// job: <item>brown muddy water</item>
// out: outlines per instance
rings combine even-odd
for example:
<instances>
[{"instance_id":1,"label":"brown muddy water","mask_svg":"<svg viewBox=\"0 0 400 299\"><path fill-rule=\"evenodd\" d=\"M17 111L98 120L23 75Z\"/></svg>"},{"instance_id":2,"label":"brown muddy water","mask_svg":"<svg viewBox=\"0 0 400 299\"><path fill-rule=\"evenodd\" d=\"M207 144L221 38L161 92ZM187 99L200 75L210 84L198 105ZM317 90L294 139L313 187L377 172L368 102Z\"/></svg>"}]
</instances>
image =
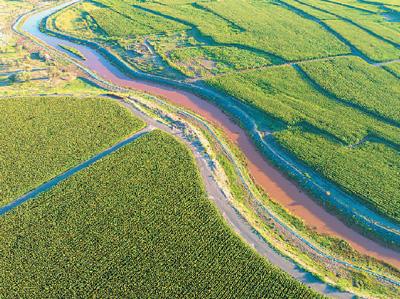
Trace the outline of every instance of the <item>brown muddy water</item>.
<instances>
[{"instance_id":1,"label":"brown muddy water","mask_svg":"<svg viewBox=\"0 0 400 299\"><path fill-rule=\"evenodd\" d=\"M161 97L171 102L194 112L221 129L229 139L239 147L246 157L247 166L251 175L259 186L273 199L282 205L293 214L302 219L309 226L313 228L318 232L338 237L346 240L357 250L363 253L385 261L400 268L400 254L377 243L363 236L350 228L325 210L305 193L293 182L282 174L268 162L256 148L243 129L235 123L217 107L196 95L189 92L176 89L176 88L152 82L129 78L124 75L116 75L110 66L106 67L98 60L87 59L86 65L104 78L118 85L146 92L155 96Z\"/></svg>"},{"instance_id":2,"label":"brown muddy water","mask_svg":"<svg viewBox=\"0 0 400 299\"><path fill-rule=\"evenodd\" d=\"M400 269L400 253L385 247L382 245L363 236L326 211L309 196L303 192L295 183L283 175L268 162L257 149L245 132L217 107L209 102L192 93L169 86L148 81L130 78L93 49L54 37L43 33L38 30L38 23L48 12L36 14L24 23L23 29L61 51L64 51L58 46L61 44L77 48L87 59L81 63L105 79L117 85L145 92L165 99L173 103L177 104L198 114L211 123L219 127L233 143L239 147L246 157L249 171L256 183L264 189L272 199L278 202L293 214L300 218L317 232L338 237L347 241L357 250L362 253L384 261Z\"/></svg>"}]
</instances>

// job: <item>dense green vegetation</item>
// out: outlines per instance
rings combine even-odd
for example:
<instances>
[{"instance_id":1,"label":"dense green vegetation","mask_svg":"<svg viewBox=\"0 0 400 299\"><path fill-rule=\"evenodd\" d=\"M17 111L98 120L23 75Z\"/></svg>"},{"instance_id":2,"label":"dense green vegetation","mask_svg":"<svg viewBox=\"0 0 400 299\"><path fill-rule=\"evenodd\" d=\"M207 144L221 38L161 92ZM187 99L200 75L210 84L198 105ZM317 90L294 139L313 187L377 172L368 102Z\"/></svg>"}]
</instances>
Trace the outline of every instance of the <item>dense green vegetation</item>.
<instances>
[{"instance_id":1,"label":"dense green vegetation","mask_svg":"<svg viewBox=\"0 0 400 299\"><path fill-rule=\"evenodd\" d=\"M0 204L2 205L22 195L33 188L94 155L141 128L144 124L119 105L107 99L56 97L4 98L0 100L0 143L0 179L1 183L0 194Z\"/></svg>"},{"instance_id":2,"label":"dense green vegetation","mask_svg":"<svg viewBox=\"0 0 400 299\"><path fill-rule=\"evenodd\" d=\"M355 194L383 213L388 213L395 219L399 220L399 216L394 210L400 208L397 176L393 174L395 168L390 162L397 156L400 143L399 72L396 61L381 66L370 61L397 60L400 56L400 51L398 46L400 29L395 22L388 22L385 15L396 10L390 0L385 1L381 4L372 1L340 0L295 0L261 1L257 0L193 1L180 0L136 1L97 0L95 10L92 6L87 12L95 20L95 11L116 14L112 22L98 19L99 27L108 32L108 38L117 38L122 51L132 49L131 57L146 57L141 62L136 58L126 59L135 66L145 63L157 63L164 68L165 62L188 77L194 77L193 81L205 79L205 83L261 110L272 125L271 130L276 129L275 122L279 124L280 133L272 132L277 140L298 158L351 193ZM361 161L367 157L375 171L368 171ZM355 173L359 174L357 183L351 176ZM334 152L341 153L334 159L330 158ZM295 65L284 62L301 60ZM365 140L372 142L374 146L363 144ZM348 166L340 168L343 162L348 160ZM152 46L157 54L148 49L148 45ZM388 190L378 194L378 188ZM165 77L173 72L164 72ZM291 138L300 142L290 142ZM389 200L391 204L383 208ZM318 160L313 156L319 153Z\"/></svg>"},{"instance_id":3,"label":"dense green vegetation","mask_svg":"<svg viewBox=\"0 0 400 299\"><path fill-rule=\"evenodd\" d=\"M328 26L340 36L346 40L366 56L375 61L383 61L399 58L398 47L398 43L400 39L399 28L395 23L388 22L382 14L385 12L381 6L374 2L362 3L355 1L335 1L313 0L282 0L282 2L291 6L303 13L309 14ZM397 47L389 43L388 40L397 43Z\"/></svg>"},{"instance_id":4,"label":"dense green vegetation","mask_svg":"<svg viewBox=\"0 0 400 299\"><path fill-rule=\"evenodd\" d=\"M370 21L358 20L358 24L362 25L363 27L372 31L383 37L396 43L400 43L400 26L390 26L390 23L385 21L376 22Z\"/></svg>"},{"instance_id":5,"label":"dense green vegetation","mask_svg":"<svg viewBox=\"0 0 400 299\"><path fill-rule=\"evenodd\" d=\"M0 281L0 295L6 297L141 297L164 298L186 297L213 298L319 298L317 294L272 266L248 247L224 225L223 221L207 198L191 155L184 145L162 132L156 131L146 135L74 176L38 198L18 207L15 211L0 218L0 252Z\"/></svg>"},{"instance_id":6,"label":"dense green vegetation","mask_svg":"<svg viewBox=\"0 0 400 299\"><path fill-rule=\"evenodd\" d=\"M95 41L114 52L138 69L155 74L196 82L207 84L256 107L264 113L263 130L272 131L272 135L266 135L303 162L392 219L400 220L399 185L399 72L398 63L372 64L370 60L385 61L399 58L399 26L385 17L389 5L353 0L226 0L222 1L164 0L151 1L122 0L98 0L79 3L55 14L48 22L50 28ZM21 285L27 297L47 296L52 297L131 297L143 294L154 297L181 295L185 289L188 297L241 297L256 297L281 295L290 289L288 297L312 297L309 291L278 273L238 242L210 211L203 209L205 198L191 160L176 153L175 141L159 133L153 133L61 185L56 189L1 219L6 229L0 236L6 259L0 262L6 286L0 287L0 296L16 295L16 285ZM22 129L19 134L33 141L17 150L25 157L14 173L17 146L3 148L6 159L4 174L0 170L0 182L5 176L10 200L125 136L142 125L129 118L119 107L90 110L87 106L79 107L78 118L67 113L68 123L59 116L65 110L74 111L67 103L55 112L48 110L54 124L42 115L23 113L17 123L4 131L4 136L24 125L35 127L39 136ZM95 87L81 78L65 80L66 68L59 72L51 57L44 62L50 76L73 91ZM32 93L27 84L42 85L39 74L35 79L12 83L2 75L0 82L2 90ZM19 43L20 51L9 51L8 47L0 48L9 65L22 58L29 63L37 59ZM379 294L379 287L361 285L369 279L355 276L352 285ZM347 260L354 262L348 246L339 245ZM14 68L32 77L32 73L16 62ZM352 283L339 271L334 281L346 280L346 287ZM35 122L45 118L44 129ZM172 76L171 66L181 71ZM313 242L320 237L310 231ZM95 120L84 117L103 114ZM374 269L367 259L363 266ZM186 203L192 193L194 202ZM22 137L18 136L18 147L22 144ZM32 260L26 260L27 253L32 254ZM321 236L320 243L329 243ZM40 271L20 271L34 268ZM113 286L110 294L107 282ZM26 253L17 257L14 252ZM3 138L5 144L12 139Z\"/></svg>"},{"instance_id":7,"label":"dense green vegetation","mask_svg":"<svg viewBox=\"0 0 400 299\"><path fill-rule=\"evenodd\" d=\"M343 58L330 61L320 61L300 65L308 72L312 79L319 83L331 93L335 93L338 98L332 98L323 89L318 91L312 83L294 68L286 66L211 78L207 82L218 89L258 108L266 113L266 117L271 117L287 124L288 129L275 134L281 144L300 159L342 187L364 199L383 213L387 213L395 219L400 220L400 216L396 211L400 209L400 202L392 199L400 198L398 186L398 155L400 129L395 125L391 125L379 117L379 113L398 121L399 97L397 79L384 71L372 66L365 67L361 61ZM386 144L379 147L367 147L363 150L352 150L353 146L366 139L375 138ZM300 140L302 130L307 137ZM297 134L291 133L290 127L294 127ZM374 110L378 115L367 113ZM365 161L369 162L369 167L365 167ZM354 107L353 103L362 107Z\"/></svg>"},{"instance_id":8,"label":"dense green vegetation","mask_svg":"<svg viewBox=\"0 0 400 299\"><path fill-rule=\"evenodd\" d=\"M289 125L302 124L307 123L327 135L343 143L350 144L357 142L371 132L382 137L393 140L400 144L399 132L397 128L382 122L352 107L347 106L316 90L295 68L283 66L273 68L217 77L206 80L209 84L243 101L251 104L262 110L272 117L280 119ZM387 86L390 88L390 80ZM314 62L318 64L323 62Z\"/></svg>"},{"instance_id":9,"label":"dense green vegetation","mask_svg":"<svg viewBox=\"0 0 400 299\"><path fill-rule=\"evenodd\" d=\"M310 166L318 171L328 178L336 182L348 191L355 194L383 213L395 219L400 220L400 205L398 201L393 199L399 198L400 194L398 186L400 185L399 172L400 174L399 152L383 143L377 143L373 141L366 141L353 147L348 147L342 146L323 136L309 132L305 132L295 128L283 131L276 134L277 140L286 148Z\"/></svg>"},{"instance_id":10,"label":"dense green vegetation","mask_svg":"<svg viewBox=\"0 0 400 299\"><path fill-rule=\"evenodd\" d=\"M90 14L101 28L111 37L117 37L135 35L145 35L186 29L187 27L179 23L157 16L146 13L134 8L130 5L123 1L102 0L98 2L106 6L91 11Z\"/></svg>"},{"instance_id":11,"label":"dense green vegetation","mask_svg":"<svg viewBox=\"0 0 400 299\"><path fill-rule=\"evenodd\" d=\"M137 33L144 34L147 32L147 28L142 28L138 25L133 27L130 23L133 21L125 16L120 14L117 12L107 9L103 8L99 8L91 12L91 15L99 26L111 37L127 36L137 34Z\"/></svg>"},{"instance_id":12,"label":"dense green vegetation","mask_svg":"<svg viewBox=\"0 0 400 299\"><path fill-rule=\"evenodd\" d=\"M353 45L370 58L375 61L384 61L396 59L400 57L398 49L392 45L385 42L372 36L364 31L355 26L344 21L338 20L329 20L325 22L334 30L350 41Z\"/></svg>"},{"instance_id":13,"label":"dense green vegetation","mask_svg":"<svg viewBox=\"0 0 400 299\"><path fill-rule=\"evenodd\" d=\"M48 19L47 26L50 28L55 29L68 34L88 39L94 39L101 36L105 34L99 27L94 20L90 13L94 10L100 8L93 2L81 2L55 13L52 18Z\"/></svg>"},{"instance_id":14,"label":"dense green vegetation","mask_svg":"<svg viewBox=\"0 0 400 299\"><path fill-rule=\"evenodd\" d=\"M400 86L399 81L384 70L368 64L364 61L358 58L351 57L317 62L316 63L304 64L301 67L319 84L338 97L351 103L357 104L366 109L382 116L400 123Z\"/></svg>"},{"instance_id":15,"label":"dense green vegetation","mask_svg":"<svg viewBox=\"0 0 400 299\"><path fill-rule=\"evenodd\" d=\"M202 35L210 37L219 44L239 44L251 48L268 52L289 60L295 60L341 54L349 52L348 48L333 36L323 30L320 26L313 22L302 18L290 11L267 2L235 0L213 2L199 2L195 4L172 5L169 1L167 5L147 3L140 5L189 23L200 31ZM289 29L296 28L296 32Z\"/></svg>"},{"instance_id":16,"label":"dense green vegetation","mask_svg":"<svg viewBox=\"0 0 400 299\"><path fill-rule=\"evenodd\" d=\"M384 66L383 68L384 68L393 74L398 78L400 78L400 62L395 62L397 63L392 63Z\"/></svg>"}]
</instances>

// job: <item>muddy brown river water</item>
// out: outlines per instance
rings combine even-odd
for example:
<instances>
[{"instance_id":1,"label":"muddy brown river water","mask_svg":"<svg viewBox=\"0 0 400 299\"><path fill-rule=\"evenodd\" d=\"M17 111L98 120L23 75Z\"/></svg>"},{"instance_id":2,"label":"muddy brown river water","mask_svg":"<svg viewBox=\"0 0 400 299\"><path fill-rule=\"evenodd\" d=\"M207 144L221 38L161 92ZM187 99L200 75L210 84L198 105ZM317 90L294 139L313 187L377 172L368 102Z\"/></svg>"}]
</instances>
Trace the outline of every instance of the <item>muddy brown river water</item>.
<instances>
[{"instance_id":1,"label":"muddy brown river water","mask_svg":"<svg viewBox=\"0 0 400 299\"><path fill-rule=\"evenodd\" d=\"M384 261L400 269L400 253L365 237L356 231L347 226L337 218L326 211L292 181L283 175L267 161L257 149L244 130L235 123L225 114L219 108L195 94L166 85L129 77L94 50L88 47L45 34L38 30L38 22L44 17L50 14L48 10L27 19L23 26L23 29L49 45L61 51L60 44L75 47L85 56L86 60L81 62L85 66L103 78L117 85L145 92L165 99L193 111L220 128L232 142L238 146L247 158L248 170L254 179L269 195L272 199L278 202L293 214L302 219L309 226L313 228L318 232L341 238L347 241L357 250L362 253Z\"/></svg>"}]
</instances>

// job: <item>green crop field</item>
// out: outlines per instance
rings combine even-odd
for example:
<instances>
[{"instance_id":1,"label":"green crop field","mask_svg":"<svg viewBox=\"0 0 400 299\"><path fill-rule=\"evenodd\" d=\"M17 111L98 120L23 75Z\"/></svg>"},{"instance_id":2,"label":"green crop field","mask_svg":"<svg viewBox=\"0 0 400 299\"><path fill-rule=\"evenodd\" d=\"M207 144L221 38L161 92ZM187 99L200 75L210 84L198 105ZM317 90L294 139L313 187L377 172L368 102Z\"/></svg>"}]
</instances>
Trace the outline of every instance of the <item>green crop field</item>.
<instances>
[{"instance_id":1,"label":"green crop field","mask_svg":"<svg viewBox=\"0 0 400 299\"><path fill-rule=\"evenodd\" d=\"M144 124L119 105L108 99L57 97L27 97L23 98L6 98L0 99L0 144L0 179L1 183L0 194L0 204L3 205L66 170L76 165L143 127Z\"/></svg>"},{"instance_id":2,"label":"green crop field","mask_svg":"<svg viewBox=\"0 0 400 299\"><path fill-rule=\"evenodd\" d=\"M397 0L85 0L67 6L44 19L38 29L53 36L49 41L22 22L29 18L41 18L31 13L13 27L16 17L49 1L0 1L0 115L0 206L7 204L36 187L144 128L145 124L116 102L98 95L113 91L117 95L135 97L134 104L149 113L149 117L171 121L173 127L182 125L188 139L194 131L206 150L203 157L215 171L212 176L238 213L274 248L323 281L361 297L389 298L398 290L389 280L398 280L398 263L384 243L367 246L356 232L343 231L340 221L360 224L359 219L348 217L343 208L331 209L341 190L348 194L348 202L362 204L393 222L386 226L381 218L360 208L360 212L374 228L362 231L368 237L380 229L389 231L400 222L400 5ZM194 159L185 145L162 131L153 130L40 195L0 217L0 298L162 297L237 298L319 298L318 294L273 266L247 245L228 227L206 192ZM203 104L199 113L215 132L215 136L188 116L139 92L120 89L134 73L133 80L147 78L164 83L151 88L143 82L131 83L135 88L154 91L175 101L174 93L184 89L190 101L196 101L189 94L208 96L241 119L235 119L260 146L264 137L266 158L280 166L279 154L288 159L291 167L281 167L286 176L297 180L302 189L323 195L323 207L344 217L332 218L332 225L325 226L325 220L305 205L299 210L286 206L285 198L296 200L294 193L269 192L267 183L257 187L259 177L257 157L248 161L228 134L211 118L220 116ZM102 56L85 55L61 41L67 35L74 36L70 41L96 48ZM397 245L394 229L387 233L387 244ZM225 143L236 159L225 158ZM286 191L287 181L283 178L276 183ZM278 220L262 208L273 211ZM254 191L254 197L248 196L248 190ZM67 55L82 59L68 60ZM104 62L109 57L113 67ZM123 74L116 71L121 65Z\"/></svg>"},{"instance_id":3,"label":"green crop field","mask_svg":"<svg viewBox=\"0 0 400 299\"><path fill-rule=\"evenodd\" d=\"M400 139L397 128L381 121L374 117L365 114L364 112L347 105L345 101L336 100L317 90L302 75L296 68L283 66L274 68L243 73L231 74L210 79L206 81L211 85L266 112L271 117L280 119L289 125L294 125L306 122L340 142L348 144L356 143L371 131L384 138L391 139L400 144ZM392 88L390 79L386 87ZM320 64L323 62L315 62L306 65Z\"/></svg>"},{"instance_id":4,"label":"green crop field","mask_svg":"<svg viewBox=\"0 0 400 299\"><path fill-rule=\"evenodd\" d=\"M389 121L398 122L399 104L399 85L394 77L384 70L364 64L356 59L341 58L332 61L316 62L300 65L309 73L311 81L294 68L283 67L232 75L227 75L207 80L210 84L218 89L258 108L266 113L266 117L271 117L285 123L287 128L278 132L274 135L281 144L301 160L350 192L363 199L382 213L399 220L400 202L392 199L400 197L398 186L399 182L397 174L400 168L398 156L400 129ZM370 138L377 139L382 144L353 149L352 146ZM320 92L310 81L319 84ZM365 168L365 160L370 164ZM335 97L329 96L328 93L333 93ZM291 128L297 128L293 132Z\"/></svg>"},{"instance_id":5,"label":"green crop field","mask_svg":"<svg viewBox=\"0 0 400 299\"><path fill-rule=\"evenodd\" d=\"M367 110L375 113L384 118L400 123L400 109L392 109L399 106L400 92L400 85L398 79L390 75L384 70L368 64L361 59L353 58L344 58L307 64L301 66L315 81L328 91L334 94L338 97L352 104L356 104Z\"/></svg>"},{"instance_id":6,"label":"green crop field","mask_svg":"<svg viewBox=\"0 0 400 299\"><path fill-rule=\"evenodd\" d=\"M312 132L302 131L295 128L277 133L276 138L282 145L314 169L315 169L350 192L365 200L369 205L374 207L384 214L398 220L400 219L400 205L398 200L392 200L400 197L399 187L399 179L400 167L398 150L384 144L384 142L374 141L373 138L353 147L342 146L323 136Z\"/></svg>"},{"instance_id":7,"label":"green crop field","mask_svg":"<svg viewBox=\"0 0 400 299\"><path fill-rule=\"evenodd\" d=\"M383 213L400 220L397 210L400 206L398 189L397 160L400 143L399 72L395 61L400 58L399 41L399 28L395 22L388 22L384 16L394 3L385 2L381 5L374 2L363 2L352 0L318 0L240 1L236 0L214 1L126 1L100 0L95 2L98 8L86 11L95 19L98 11L123 16L108 22L105 17L96 21L110 37L117 36L119 43L124 48L134 40L135 48L140 48L141 40L147 40L154 48L161 61L193 80L199 80L222 92L233 96L263 111L274 129L280 127L273 135L282 146L321 174ZM372 64L371 61L390 61L383 66ZM363 167L363 162L366 157L372 162L368 167ZM61 11L56 17L62 20L66 18ZM332 159L332 153L337 153L337 159ZM349 162L345 167L341 167L345 160ZM137 19L129 25L128 19ZM286 63L295 60L297 65ZM386 192L378 193L384 187ZM280 126L273 125L276 120Z\"/></svg>"},{"instance_id":8,"label":"green crop field","mask_svg":"<svg viewBox=\"0 0 400 299\"><path fill-rule=\"evenodd\" d=\"M48 21L48 26L69 34L76 36L80 36L89 39L95 38L103 33L98 27L89 13L94 10L99 8L91 2L82 2L76 5L75 5L56 13L49 23ZM58 17L61 13L63 17Z\"/></svg>"},{"instance_id":9,"label":"green crop field","mask_svg":"<svg viewBox=\"0 0 400 299\"><path fill-rule=\"evenodd\" d=\"M171 31L182 30L187 27L176 22L166 20L157 16L149 16L144 12L132 9L132 6L127 5L123 2L116 5L116 1L102 1L103 4L108 5L112 5L112 9L104 8L100 8L92 11L90 14L101 28L111 37L132 36L130 35L137 36Z\"/></svg>"},{"instance_id":10,"label":"green crop field","mask_svg":"<svg viewBox=\"0 0 400 299\"><path fill-rule=\"evenodd\" d=\"M336 31L351 42L351 43L368 57L375 61L386 61L400 58L399 50L392 45L385 42L374 37L362 30L353 25L341 20L328 20L324 22L326 22L332 29Z\"/></svg>"},{"instance_id":11,"label":"green crop field","mask_svg":"<svg viewBox=\"0 0 400 299\"><path fill-rule=\"evenodd\" d=\"M367 20L367 21L362 20L358 20L357 23L363 26L363 27L372 31L383 37L396 43L400 43L400 26L396 26L391 24L391 23L384 21L379 21L375 22Z\"/></svg>"},{"instance_id":12,"label":"green crop field","mask_svg":"<svg viewBox=\"0 0 400 299\"><path fill-rule=\"evenodd\" d=\"M332 35L324 31L314 22L302 18L292 12L270 3L231 0L220 2L200 2L195 5L163 5L147 3L142 6L187 22L198 29L202 35L211 37L216 42L222 44L239 44L257 50L273 54L288 60L296 60L348 53L348 48L339 41ZM296 26L296 33L287 29Z\"/></svg>"},{"instance_id":13,"label":"green crop field","mask_svg":"<svg viewBox=\"0 0 400 299\"><path fill-rule=\"evenodd\" d=\"M387 21L383 15L384 11L381 6L375 2L361 3L357 1L345 1L303 0L282 0L282 2L287 4L318 19L323 23L330 27L338 35L345 39L366 56L375 61L383 61L399 58L398 45L400 39L399 28L395 23ZM390 44L390 42L397 43L397 45Z\"/></svg>"},{"instance_id":14,"label":"green crop field","mask_svg":"<svg viewBox=\"0 0 400 299\"><path fill-rule=\"evenodd\" d=\"M384 68L393 74L395 74L393 75L399 79L400 79L400 60L399 62L393 63L392 63L389 65L385 65Z\"/></svg>"},{"instance_id":15,"label":"green crop field","mask_svg":"<svg viewBox=\"0 0 400 299\"><path fill-rule=\"evenodd\" d=\"M223 298L319 298L317 294L274 267L257 255L227 228L223 221L207 198L190 152L173 138L159 131L148 134L69 179L45 194L19 207L14 211L0 218L1 231L0 236L0 281L0 297L137 297L170 298L178 297Z\"/></svg>"}]
</instances>

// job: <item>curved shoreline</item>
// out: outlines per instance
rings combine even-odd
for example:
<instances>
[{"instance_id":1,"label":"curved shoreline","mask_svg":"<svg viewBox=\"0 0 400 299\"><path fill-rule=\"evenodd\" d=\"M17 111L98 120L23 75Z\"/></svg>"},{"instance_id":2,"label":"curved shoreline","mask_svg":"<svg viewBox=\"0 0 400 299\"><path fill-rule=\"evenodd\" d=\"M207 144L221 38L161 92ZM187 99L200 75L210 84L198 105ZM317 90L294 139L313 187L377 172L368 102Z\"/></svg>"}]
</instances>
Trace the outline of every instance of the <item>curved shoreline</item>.
<instances>
[{"instance_id":1,"label":"curved shoreline","mask_svg":"<svg viewBox=\"0 0 400 299\"><path fill-rule=\"evenodd\" d=\"M249 134L252 141L261 152L273 163L274 167L283 170L285 176L289 176L290 180L294 179L295 184L308 191L320 204L329 206L342 221L351 226L356 225L356 229L360 232L396 248L400 248L400 224L372 210L368 206L339 186L324 178L315 171L305 165L295 157L281 148L270 135L264 138L259 128L261 124L248 114L250 113L263 114L249 105L225 94L213 90L208 87L175 80L135 70L113 53L95 42L84 40L45 28L44 24L53 13L49 13L39 22L39 26L45 33L39 31L34 33L41 35L45 39L61 39L65 42L90 51L94 50L101 54L100 60L102 64L111 69L113 74L122 73L121 78L128 78L144 85L151 89L143 89L137 85L133 87L146 92L152 93L151 87L160 87L166 90L172 90L195 96L191 99L194 103L200 99L206 99L236 119L245 129L245 135ZM331 231L324 231L323 227L313 219L310 224L321 232L331 234ZM104 69L97 70L110 82L114 79L104 76ZM94 65L82 63L92 69L96 69L98 65ZM69 5L81 0L72 0ZM132 83L126 87L132 87L133 82ZM157 95L163 97L162 93Z\"/></svg>"},{"instance_id":2,"label":"curved shoreline","mask_svg":"<svg viewBox=\"0 0 400 299\"><path fill-rule=\"evenodd\" d=\"M318 205L328 206L335 212L334 216L339 218L349 226L356 225L355 229L362 234L367 234L369 238L373 238L398 249L400 248L400 223L376 212L366 204L344 189L325 178L280 147L270 135L264 137L259 128L263 126L250 113L263 114L257 109L230 96L214 90L209 87L171 79L135 70L111 51L96 43L67 35L58 31L53 31L45 27L48 18L59 11L46 15L39 23L40 31L35 33L41 34L43 30L48 38L60 38L66 42L85 48L87 46L101 54L101 62L109 68L117 66L117 70L113 69L113 73L122 72L122 77L141 82L151 87L160 87L175 90L183 93L197 95L191 100L195 102L199 99L207 99L224 112L234 117L245 129L245 134L249 136L260 152L271 161L274 167L283 170L284 176L289 176L289 180L294 180L296 185L310 193L314 199L319 201ZM314 220L311 225L321 232L330 234L332 231L326 231ZM151 90L134 87L134 88L151 93ZM89 63L88 67L93 69L97 66ZM69 5L81 0L72 0ZM107 79L112 82L112 77ZM41 37L46 38L46 35Z\"/></svg>"},{"instance_id":3,"label":"curved shoreline","mask_svg":"<svg viewBox=\"0 0 400 299\"><path fill-rule=\"evenodd\" d=\"M242 149L248 159L249 170L255 179L269 194L273 198L289 209L292 213L304 219L306 223L316 226L317 231L326 233L340 237L346 240L361 252L386 261L400 268L400 259L398 253L382 246L364 237L352 230L326 211L298 188L294 183L289 180L267 162L259 151L257 151L253 143L242 128L232 122L229 117L216 107L205 100L187 91L179 91L175 88L161 84L152 83L142 80L133 80L109 63L106 59L87 47L62 40L63 43L68 44L81 50L86 57L86 61L81 63L106 79L120 86L128 87L144 91L167 99L194 111L224 130L228 137ZM36 31L37 27L31 25L28 31L32 34L48 43L48 39L61 40ZM42 19L39 12L35 19ZM73 1L63 6L64 7L78 1ZM51 14L50 9L43 14ZM57 44L52 46L57 48ZM62 7L58 6L56 10Z\"/></svg>"}]
</instances>

